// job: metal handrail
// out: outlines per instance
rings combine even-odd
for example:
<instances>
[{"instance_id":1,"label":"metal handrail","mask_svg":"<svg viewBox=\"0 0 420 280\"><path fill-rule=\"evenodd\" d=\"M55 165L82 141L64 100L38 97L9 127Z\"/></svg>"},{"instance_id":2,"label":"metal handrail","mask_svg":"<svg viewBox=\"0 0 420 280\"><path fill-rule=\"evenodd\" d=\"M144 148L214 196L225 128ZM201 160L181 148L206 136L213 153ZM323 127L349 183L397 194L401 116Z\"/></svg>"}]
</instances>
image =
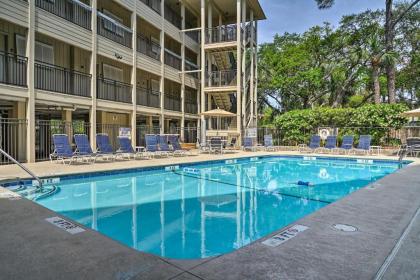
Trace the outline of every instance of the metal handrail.
<instances>
[{"instance_id":1,"label":"metal handrail","mask_svg":"<svg viewBox=\"0 0 420 280\"><path fill-rule=\"evenodd\" d=\"M10 155L2 149L0 147L0 153L4 155L6 157L11 161L16 164L32 177L34 179L39 182L38 183L39 185L37 186L37 190L39 188L41 191L42 189L42 180L27 168L20 163Z\"/></svg>"}]
</instances>

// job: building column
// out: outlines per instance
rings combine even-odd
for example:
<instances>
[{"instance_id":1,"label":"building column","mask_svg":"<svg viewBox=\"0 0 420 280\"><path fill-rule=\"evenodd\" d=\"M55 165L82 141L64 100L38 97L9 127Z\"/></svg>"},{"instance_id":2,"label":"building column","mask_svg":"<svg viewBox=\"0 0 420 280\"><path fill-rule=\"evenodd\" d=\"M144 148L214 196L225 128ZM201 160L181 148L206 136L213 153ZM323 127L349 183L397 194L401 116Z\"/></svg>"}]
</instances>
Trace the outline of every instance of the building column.
<instances>
[{"instance_id":1,"label":"building column","mask_svg":"<svg viewBox=\"0 0 420 280\"><path fill-rule=\"evenodd\" d=\"M254 71L255 81L252 82L255 84L254 91L254 99L255 123L255 127L259 126L258 125L258 31L257 33L258 27L258 21L256 21L254 22L255 26L255 39L254 37L255 45L255 54L254 52L255 60L255 73Z\"/></svg>"},{"instance_id":2,"label":"building column","mask_svg":"<svg viewBox=\"0 0 420 280\"><path fill-rule=\"evenodd\" d=\"M206 101L204 89L205 87L205 74L206 76L205 67L205 52L204 48L206 35L205 28L205 5L206 1L205 0L201 0L201 9L200 7L201 13L201 53L200 57L201 79L201 84L200 82L201 90L201 99L200 97L201 105L201 112L205 112L205 99ZM201 127L200 131L201 133L200 140L202 144L206 144L206 130L205 119L203 115L201 115L200 118Z\"/></svg>"},{"instance_id":3,"label":"building column","mask_svg":"<svg viewBox=\"0 0 420 280\"><path fill-rule=\"evenodd\" d=\"M160 86L161 98L160 103L161 107L160 122L160 133L164 135L164 123L165 119L164 112L164 102L165 92L164 94L165 88L164 81L165 65L164 61L165 51L164 21L165 22L164 16L165 10L164 0L162 0L161 3L161 30L160 34L161 56L161 71Z\"/></svg>"},{"instance_id":4,"label":"building column","mask_svg":"<svg viewBox=\"0 0 420 280\"><path fill-rule=\"evenodd\" d=\"M181 114L182 112L180 127L180 137L181 141L184 141L184 137L185 115L185 32L180 33L182 37L181 54L182 59L181 66L182 75L181 78ZM181 7L182 27L181 25L182 30L185 30L185 7L184 3L181 2Z\"/></svg>"},{"instance_id":5,"label":"building column","mask_svg":"<svg viewBox=\"0 0 420 280\"><path fill-rule=\"evenodd\" d=\"M237 9L236 10L237 14L236 29L237 27L236 33L237 31L237 114L236 112L237 120L237 131L241 136L241 115L242 115L241 111L242 107L241 108L242 94L241 90L242 84L242 80L241 76L242 72L242 44L241 37L242 39L241 32L241 6L242 0L236 0L236 5ZM239 137L238 145L241 145L241 137Z\"/></svg>"},{"instance_id":6,"label":"building column","mask_svg":"<svg viewBox=\"0 0 420 280\"><path fill-rule=\"evenodd\" d=\"M16 139L17 151L16 158L19 162L23 162L26 161L26 147L25 149L27 139L25 135L27 133L23 130L27 128L25 126L22 130L19 124L19 128L17 131L17 135ZM19 102L15 102L12 112L12 118L14 118L18 120L26 120L26 108L27 104L25 102L21 102L17 101Z\"/></svg>"},{"instance_id":7,"label":"building column","mask_svg":"<svg viewBox=\"0 0 420 280\"><path fill-rule=\"evenodd\" d=\"M34 82L35 76L35 1L29 1L28 29L28 33L26 51L26 55L28 58L27 70L28 92L27 109L26 107L27 115L27 129L26 158L29 163L35 162L35 107L35 86L34 88L35 80Z\"/></svg>"},{"instance_id":8,"label":"building column","mask_svg":"<svg viewBox=\"0 0 420 280\"><path fill-rule=\"evenodd\" d=\"M241 71L242 75L242 82L241 86L242 96L242 109L241 107L242 114L241 112L242 120L242 128L246 130L247 120L247 116L244 114L248 111L246 110L247 100L247 92L245 92L246 86L247 77L246 76L246 59L245 50L246 42L246 38L245 34L241 34L241 47L243 47L244 48L240 63L242 63ZM246 27L246 8L247 2L244 0L242 0L241 15L242 29L245 33Z\"/></svg>"},{"instance_id":9,"label":"building column","mask_svg":"<svg viewBox=\"0 0 420 280\"><path fill-rule=\"evenodd\" d=\"M90 71L92 79L91 84L91 100L92 100L90 112L90 142L93 150L96 150L96 143L97 121L97 103L96 99L97 89L97 0L91 0L92 10L92 47L91 60Z\"/></svg>"},{"instance_id":10,"label":"building column","mask_svg":"<svg viewBox=\"0 0 420 280\"><path fill-rule=\"evenodd\" d=\"M137 87L136 89L137 83L137 24L136 1L134 1L134 13L132 13L132 26L133 34L132 38L133 56L133 63L131 79L132 89L132 102L133 108L132 106L131 121L131 141L133 146L137 145L136 137L137 137L136 133L137 115Z\"/></svg>"},{"instance_id":11,"label":"building column","mask_svg":"<svg viewBox=\"0 0 420 280\"><path fill-rule=\"evenodd\" d=\"M254 37L253 26L254 28L254 14L252 8L250 11L251 37L251 59L250 72L251 70L250 77L250 95L249 93L250 99L250 116L252 120L252 125L254 125L254 119L255 121L254 114L254 106L255 102L254 89L254 79L255 81L254 74L255 61L254 58L255 58Z\"/></svg>"}]
</instances>

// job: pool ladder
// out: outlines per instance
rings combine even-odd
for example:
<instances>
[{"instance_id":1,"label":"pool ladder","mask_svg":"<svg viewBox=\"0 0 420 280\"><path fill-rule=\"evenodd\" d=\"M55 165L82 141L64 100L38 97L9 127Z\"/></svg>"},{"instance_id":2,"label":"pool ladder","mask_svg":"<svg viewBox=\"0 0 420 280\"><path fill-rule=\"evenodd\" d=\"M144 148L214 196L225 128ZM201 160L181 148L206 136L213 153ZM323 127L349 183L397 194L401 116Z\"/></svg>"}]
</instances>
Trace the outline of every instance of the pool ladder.
<instances>
[{"instance_id":1,"label":"pool ladder","mask_svg":"<svg viewBox=\"0 0 420 280\"><path fill-rule=\"evenodd\" d=\"M41 191L43 190L43 185L42 180L27 168L20 163L14 158L2 149L0 147L0 153L2 154L11 161L17 165L28 174L35 180L38 182L38 186L36 186L36 190Z\"/></svg>"}]
</instances>

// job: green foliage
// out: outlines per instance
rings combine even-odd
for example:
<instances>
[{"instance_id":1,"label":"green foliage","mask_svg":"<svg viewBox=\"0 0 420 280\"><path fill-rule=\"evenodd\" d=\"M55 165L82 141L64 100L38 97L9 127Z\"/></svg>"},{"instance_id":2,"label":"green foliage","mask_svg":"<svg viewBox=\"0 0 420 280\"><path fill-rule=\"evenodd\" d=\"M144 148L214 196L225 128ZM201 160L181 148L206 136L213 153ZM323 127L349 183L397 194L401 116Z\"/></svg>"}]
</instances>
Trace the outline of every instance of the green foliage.
<instances>
[{"instance_id":1,"label":"green foliage","mask_svg":"<svg viewBox=\"0 0 420 280\"><path fill-rule=\"evenodd\" d=\"M373 144L380 144L387 140L386 142L390 142L389 135L393 129L400 129L406 122L406 118L399 115L407 109L404 104L384 104L376 105L370 104L355 108L338 108L322 107L313 109L293 110L275 117L274 122L275 127L282 132L284 144L288 144L307 143L311 134L316 134L319 127L334 127L338 128L338 134L340 140L343 135L355 135L357 140L358 135L367 134L373 135Z\"/></svg>"}]
</instances>

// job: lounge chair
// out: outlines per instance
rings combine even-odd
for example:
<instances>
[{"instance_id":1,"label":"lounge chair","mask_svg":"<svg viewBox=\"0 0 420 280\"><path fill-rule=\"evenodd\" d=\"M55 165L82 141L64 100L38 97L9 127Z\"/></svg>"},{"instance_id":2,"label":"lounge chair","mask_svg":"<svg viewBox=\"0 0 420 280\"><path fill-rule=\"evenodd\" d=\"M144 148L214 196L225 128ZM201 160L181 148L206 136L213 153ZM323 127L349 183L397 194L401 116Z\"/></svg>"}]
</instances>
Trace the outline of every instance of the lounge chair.
<instances>
[{"instance_id":1,"label":"lounge chair","mask_svg":"<svg viewBox=\"0 0 420 280\"><path fill-rule=\"evenodd\" d=\"M272 135L264 135L264 147L266 151L276 151L277 149L278 148L274 146L273 143Z\"/></svg>"},{"instance_id":2,"label":"lounge chair","mask_svg":"<svg viewBox=\"0 0 420 280\"><path fill-rule=\"evenodd\" d=\"M165 152L163 152L159 151L158 140L157 135L151 134L147 134L146 136L145 134L146 150L146 151L150 153L151 156L155 157L162 156L166 156L167 158L168 154Z\"/></svg>"},{"instance_id":3,"label":"lounge chair","mask_svg":"<svg viewBox=\"0 0 420 280\"><path fill-rule=\"evenodd\" d=\"M180 156L187 155L191 155L191 154L189 150L182 149L182 148L179 141L179 137L176 135L169 135L168 138L169 143L172 145L174 155L182 155Z\"/></svg>"},{"instance_id":4,"label":"lounge chair","mask_svg":"<svg viewBox=\"0 0 420 280\"><path fill-rule=\"evenodd\" d=\"M413 156L417 157L420 153L420 138L416 137L411 137L413 138L407 138L407 150L410 155Z\"/></svg>"},{"instance_id":5,"label":"lounge chair","mask_svg":"<svg viewBox=\"0 0 420 280\"><path fill-rule=\"evenodd\" d=\"M63 164L65 164L65 160L69 160L69 164L74 163L72 162L77 161L78 158L82 158L83 157L77 154L78 153L73 152L72 148L70 145L68 137L66 134L53 134L52 137L54 148L54 150L52 154L50 154L50 160L56 159L56 161L61 160Z\"/></svg>"},{"instance_id":6,"label":"lounge chair","mask_svg":"<svg viewBox=\"0 0 420 280\"><path fill-rule=\"evenodd\" d=\"M222 139L219 137L214 137L210 139L210 152L213 153L218 153L223 154L223 152L224 152Z\"/></svg>"},{"instance_id":7,"label":"lounge chair","mask_svg":"<svg viewBox=\"0 0 420 280\"><path fill-rule=\"evenodd\" d=\"M304 145L300 145L300 152L314 152L318 149L320 148L320 143L321 139L319 135L312 135L310 141L309 146L302 144Z\"/></svg>"},{"instance_id":8,"label":"lounge chair","mask_svg":"<svg viewBox=\"0 0 420 280\"><path fill-rule=\"evenodd\" d=\"M119 136L118 139L120 147L117 151L119 153L120 153L130 156L128 157L132 156L135 160L135 158L150 158L148 152L136 152L133 147L131 143L131 140L127 137Z\"/></svg>"},{"instance_id":9,"label":"lounge chair","mask_svg":"<svg viewBox=\"0 0 420 280\"><path fill-rule=\"evenodd\" d=\"M343 154L350 153L350 150L351 152L353 148L354 136L350 135L345 135L347 136L343 136L343 138L342 143L340 147L335 149L339 154L341 151L345 153Z\"/></svg>"},{"instance_id":10,"label":"lounge chair","mask_svg":"<svg viewBox=\"0 0 420 280\"><path fill-rule=\"evenodd\" d=\"M85 134L75 134L74 136L74 140L76 145L76 149L75 153L79 155L79 156L83 156L87 158L92 160L94 163L96 160L96 156L97 158L98 154L94 153L92 149L87 135Z\"/></svg>"},{"instance_id":11,"label":"lounge chair","mask_svg":"<svg viewBox=\"0 0 420 280\"><path fill-rule=\"evenodd\" d=\"M174 155L173 151L170 147L168 143L168 136L166 135L158 135L157 137L158 139L159 147L159 151L162 155L171 156L169 155Z\"/></svg>"},{"instance_id":12,"label":"lounge chair","mask_svg":"<svg viewBox=\"0 0 420 280\"><path fill-rule=\"evenodd\" d=\"M118 157L116 156L122 156L122 154L120 153L115 153L110 143L108 134L103 133L99 133L96 135L97 153L98 154L105 158L105 157L109 159L114 160Z\"/></svg>"},{"instance_id":13,"label":"lounge chair","mask_svg":"<svg viewBox=\"0 0 420 280\"><path fill-rule=\"evenodd\" d=\"M317 151L324 152L331 152L337 148L337 136L327 136L326 142L324 147L321 147L317 149Z\"/></svg>"},{"instance_id":14,"label":"lounge chair","mask_svg":"<svg viewBox=\"0 0 420 280\"><path fill-rule=\"evenodd\" d=\"M249 150L250 151L255 152L257 147L256 147L254 142L254 138L250 137L244 137L243 142L243 150L245 151Z\"/></svg>"},{"instance_id":15,"label":"lounge chair","mask_svg":"<svg viewBox=\"0 0 420 280\"><path fill-rule=\"evenodd\" d=\"M352 151L356 154L357 153L369 154L371 150L371 139L372 139L371 135L360 135L358 146Z\"/></svg>"}]
</instances>

